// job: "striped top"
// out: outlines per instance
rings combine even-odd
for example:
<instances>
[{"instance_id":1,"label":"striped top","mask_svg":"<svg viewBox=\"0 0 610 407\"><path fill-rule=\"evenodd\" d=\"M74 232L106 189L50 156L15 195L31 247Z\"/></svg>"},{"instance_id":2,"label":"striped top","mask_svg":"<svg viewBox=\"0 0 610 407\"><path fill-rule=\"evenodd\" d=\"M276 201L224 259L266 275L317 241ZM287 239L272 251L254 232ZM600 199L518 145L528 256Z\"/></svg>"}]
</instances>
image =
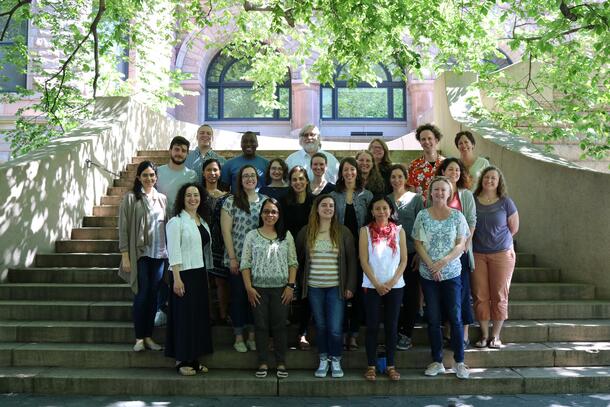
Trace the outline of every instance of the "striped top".
<instances>
[{"instance_id":1,"label":"striped top","mask_svg":"<svg viewBox=\"0 0 610 407\"><path fill-rule=\"evenodd\" d=\"M310 270L308 286L318 288L326 288L339 286L339 249L333 245L330 240L316 240L312 251L310 255Z\"/></svg>"}]
</instances>

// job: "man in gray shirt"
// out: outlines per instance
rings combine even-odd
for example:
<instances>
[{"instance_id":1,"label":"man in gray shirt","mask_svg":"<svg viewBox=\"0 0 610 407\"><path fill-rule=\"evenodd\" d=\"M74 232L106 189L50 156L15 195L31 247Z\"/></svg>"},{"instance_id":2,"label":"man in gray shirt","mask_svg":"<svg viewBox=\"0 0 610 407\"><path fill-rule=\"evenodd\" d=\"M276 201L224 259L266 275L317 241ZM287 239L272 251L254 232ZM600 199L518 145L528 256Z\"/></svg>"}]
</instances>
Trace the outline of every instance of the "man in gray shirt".
<instances>
[{"instance_id":1,"label":"man in gray shirt","mask_svg":"<svg viewBox=\"0 0 610 407\"><path fill-rule=\"evenodd\" d=\"M170 162L157 168L157 180L156 189L167 197L167 214L168 219L174 215L174 204L176 199L176 195L181 186L187 183L193 182L197 182L197 176L194 170L186 168L185 163L190 143L183 136L176 136L171 141L169 150ZM155 326L161 326L166 324L166 304L169 297L169 288L166 283L161 282L158 294L157 312L155 318Z\"/></svg>"},{"instance_id":2,"label":"man in gray shirt","mask_svg":"<svg viewBox=\"0 0 610 407\"><path fill-rule=\"evenodd\" d=\"M206 124L202 124L197 131L197 140L198 146L189 153L186 159L185 165L186 167L195 171L197 175L199 183L204 187L202 169L203 163L209 159L213 158L219 160L221 167L226 161L226 159L217 154L212 148L212 145L214 133L212 127Z\"/></svg>"},{"instance_id":3,"label":"man in gray shirt","mask_svg":"<svg viewBox=\"0 0 610 407\"><path fill-rule=\"evenodd\" d=\"M187 156L190 143L183 137L177 136L172 139L169 150L170 160L168 164L160 166L158 170L157 190L167 196L168 219L174 215L174 203L176 199L176 195L180 187L186 183L198 181L197 174L193 170L186 168L185 163Z\"/></svg>"}]
</instances>

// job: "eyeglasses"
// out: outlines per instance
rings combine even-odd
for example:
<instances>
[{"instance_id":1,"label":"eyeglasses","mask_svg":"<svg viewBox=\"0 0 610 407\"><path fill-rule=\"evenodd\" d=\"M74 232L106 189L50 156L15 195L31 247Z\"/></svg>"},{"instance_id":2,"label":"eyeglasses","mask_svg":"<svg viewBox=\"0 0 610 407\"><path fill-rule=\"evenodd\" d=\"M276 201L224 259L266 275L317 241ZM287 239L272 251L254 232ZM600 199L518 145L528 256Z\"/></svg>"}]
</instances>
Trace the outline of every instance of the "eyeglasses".
<instances>
[{"instance_id":1,"label":"eyeglasses","mask_svg":"<svg viewBox=\"0 0 610 407\"><path fill-rule=\"evenodd\" d=\"M263 210L262 211L263 215L272 215L274 216L279 215L279 211L277 210L273 210L265 209Z\"/></svg>"},{"instance_id":2,"label":"eyeglasses","mask_svg":"<svg viewBox=\"0 0 610 407\"><path fill-rule=\"evenodd\" d=\"M242 174L242 179L254 179L258 176L255 174Z\"/></svg>"},{"instance_id":3,"label":"eyeglasses","mask_svg":"<svg viewBox=\"0 0 610 407\"><path fill-rule=\"evenodd\" d=\"M319 135L316 133L306 133L301 135L301 138L317 137Z\"/></svg>"}]
</instances>

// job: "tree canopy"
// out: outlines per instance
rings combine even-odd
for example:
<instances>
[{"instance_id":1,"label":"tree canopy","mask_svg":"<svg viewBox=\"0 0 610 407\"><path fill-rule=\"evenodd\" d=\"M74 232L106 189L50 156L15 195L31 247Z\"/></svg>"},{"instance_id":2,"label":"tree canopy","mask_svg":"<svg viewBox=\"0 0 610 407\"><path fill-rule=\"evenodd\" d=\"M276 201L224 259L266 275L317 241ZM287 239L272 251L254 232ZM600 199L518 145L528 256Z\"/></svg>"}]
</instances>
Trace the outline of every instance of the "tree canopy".
<instances>
[{"instance_id":1,"label":"tree canopy","mask_svg":"<svg viewBox=\"0 0 610 407\"><path fill-rule=\"evenodd\" d=\"M395 67L402 77L428 77L444 70L473 71L479 75L478 87L497 100L497 108L492 113L479 106L477 112L481 117L491 118L504 128L543 140L571 139L580 141L584 153L596 157L605 156L610 148L608 111L610 100L608 69L610 50L610 3L605 1L580 2L563 0L511 0L500 2L481 0L252 0L189 0L37 0L35 9L30 0L0 0L0 43L13 26L27 19L35 26L48 31L51 48L61 55L56 67L40 66L40 56L27 51L24 40L16 36L7 60L23 68L27 63L38 80L41 101L34 107L46 120L44 124L22 116L12 137L15 152L23 152L76 125L86 113L93 97L100 94L138 94L160 109L178 102L184 73L169 68L160 71L147 68L159 61L159 54L171 56L171 48L191 33L201 36L211 46L222 45L227 55L250 61L250 68L243 77L254 82L254 99L265 108L278 107L274 87L285 80L286 67L299 70L304 80L332 85L337 66L350 66L344 78L351 85L364 81L375 85L378 79L375 69L378 63ZM504 81L492 61L501 56L498 51L499 43L518 52L532 68L520 81ZM137 55L136 62L142 86L123 81L114 68L127 49ZM27 92L22 88L17 94L5 94L4 99L23 97ZM549 88L555 97L551 102L548 97Z\"/></svg>"}]
</instances>

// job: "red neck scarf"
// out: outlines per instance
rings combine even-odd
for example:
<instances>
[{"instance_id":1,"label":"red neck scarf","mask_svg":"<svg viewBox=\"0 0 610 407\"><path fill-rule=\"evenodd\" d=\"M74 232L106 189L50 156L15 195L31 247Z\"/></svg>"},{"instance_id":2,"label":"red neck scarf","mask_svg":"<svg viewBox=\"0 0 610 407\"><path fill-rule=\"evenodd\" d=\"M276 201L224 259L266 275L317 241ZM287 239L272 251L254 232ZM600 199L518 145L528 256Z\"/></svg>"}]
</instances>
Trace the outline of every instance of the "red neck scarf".
<instances>
[{"instance_id":1,"label":"red neck scarf","mask_svg":"<svg viewBox=\"0 0 610 407\"><path fill-rule=\"evenodd\" d=\"M397 251L396 236L397 227L395 223L390 222L385 226L379 226L373 220L368 226L371 237L372 245L375 246L379 245L384 238L387 242L387 244L392 250L393 254L396 254Z\"/></svg>"}]
</instances>

